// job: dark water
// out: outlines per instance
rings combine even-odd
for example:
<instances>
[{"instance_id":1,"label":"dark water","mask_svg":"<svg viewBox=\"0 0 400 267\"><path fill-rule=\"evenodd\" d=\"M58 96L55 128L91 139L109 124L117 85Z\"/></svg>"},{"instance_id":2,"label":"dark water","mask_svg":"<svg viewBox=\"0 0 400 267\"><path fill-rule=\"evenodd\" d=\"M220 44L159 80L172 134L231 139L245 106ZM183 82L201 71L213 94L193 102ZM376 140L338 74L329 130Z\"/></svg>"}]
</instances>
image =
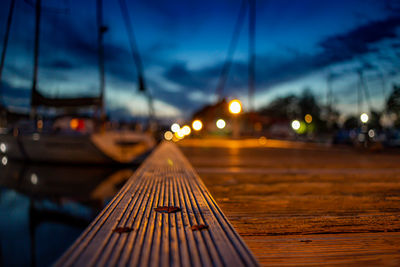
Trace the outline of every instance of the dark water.
<instances>
[{"instance_id":1,"label":"dark water","mask_svg":"<svg viewBox=\"0 0 400 267\"><path fill-rule=\"evenodd\" d=\"M0 165L0 266L47 266L53 264L82 232L94 218L111 199L133 172L133 169L119 169L111 167L60 165L34 165L7 161L5 165L3 161Z\"/></svg>"}]
</instances>

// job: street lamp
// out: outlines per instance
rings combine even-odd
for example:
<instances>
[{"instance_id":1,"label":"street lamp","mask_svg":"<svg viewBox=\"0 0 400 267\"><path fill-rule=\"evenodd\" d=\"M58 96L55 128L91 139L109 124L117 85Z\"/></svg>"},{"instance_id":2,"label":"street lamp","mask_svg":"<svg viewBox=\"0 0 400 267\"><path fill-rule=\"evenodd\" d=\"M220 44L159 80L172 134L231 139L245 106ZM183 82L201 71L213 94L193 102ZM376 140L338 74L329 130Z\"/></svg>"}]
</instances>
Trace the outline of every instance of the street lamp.
<instances>
[{"instance_id":1,"label":"street lamp","mask_svg":"<svg viewBox=\"0 0 400 267\"><path fill-rule=\"evenodd\" d=\"M229 102L229 112L233 114L239 114L241 112L242 108L241 102L238 100L236 99Z\"/></svg>"},{"instance_id":2,"label":"street lamp","mask_svg":"<svg viewBox=\"0 0 400 267\"><path fill-rule=\"evenodd\" d=\"M236 99L235 99L229 102L229 112L234 115L238 115L242 110L242 106L240 101ZM239 137L239 132L240 132L238 119L237 116L234 116L233 119L233 129L232 127L233 133L233 138L236 139Z\"/></svg>"},{"instance_id":3,"label":"street lamp","mask_svg":"<svg viewBox=\"0 0 400 267\"><path fill-rule=\"evenodd\" d=\"M368 114L364 113L363 112L360 116L360 118L361 122L366 123L368 122L369 118Z\"/></svg>"},{"instance_id":4,"label":"street lamp","mask_svg":"<svg viewBox=\"0 0 400 267\"><path fill-rule=\"evenodd\" d=\"M194 120L192 124L192 128L196 131L200 131L202 129L203 125L201 121L199 120Z\"/></svg>"},{"instance_id":5,"label":"street lamp","mask_svg":"<svg viewBox=\"0 0 400 267\"><path fill-rule=\"evenodd\" d=\"M5 144L6 143L1 143L0 145L0 149L1 153L6 153L7 148Z\"/></svg>"},{"instance_id":6,"label":"street lamp","mask_svg":"<svg viewBox=\"0 0 400 267\"><path fill-rule=\"evenodd\" d=\"M183 134L186 136L190 134L191 132L191 128L187 125L186 125L182 127Z\"/></svg>"},{"instance_id":7,"label":"street lamp","mask_svg":"<svg viewBox=\"0 0 400 267\"><path fill-rule=\"evenodd\" d=\"M216 126L220 129L221 129L225 128L226 124L226 122L222 119L218 119L216 122Z\"/></svg>"},{"instance_id":8,"label":"street lamp","mask_svg":"<svg viewBox=\"0 0 400 267\"><path fill-rule=\"evenodd\" d=\"M296 120L293 120L291 124L292 129L296 131L300 129L301 123L300 125L300 121Z\"/></svg>"},{"instance_id":9,"label":"street lamp","mask_svg":"<svg viewBox=\"0 0 400 267\"><path fill-rule=\"evenodd\" d=\"M306 114L304 120L305 118L306 123L310 124L312 121L313 120L312 115L308 114Z\"/></svg>"},{"instance_id":10,"label":"street lamp","mask_svg":"<svg viewBox=\"0 0 400 267\"><path fill-rule=\"evenodd\" d=\"M164 136L165 140L169 141L173 139L173 133L170 131L166 131L164 134Z\"/></svg>"},{"instance_id":11,"label":"street lamp","mask_svg":"<svg viewBox=\"0 0 400 267\"><path fill-rule=\"evenodd\" d=\"M175 123L173 124L172 124L171 129L172 133L173 131L174 133L179 131L180 127L180 125L176 123Z\"/></svg>"}]
</instances>

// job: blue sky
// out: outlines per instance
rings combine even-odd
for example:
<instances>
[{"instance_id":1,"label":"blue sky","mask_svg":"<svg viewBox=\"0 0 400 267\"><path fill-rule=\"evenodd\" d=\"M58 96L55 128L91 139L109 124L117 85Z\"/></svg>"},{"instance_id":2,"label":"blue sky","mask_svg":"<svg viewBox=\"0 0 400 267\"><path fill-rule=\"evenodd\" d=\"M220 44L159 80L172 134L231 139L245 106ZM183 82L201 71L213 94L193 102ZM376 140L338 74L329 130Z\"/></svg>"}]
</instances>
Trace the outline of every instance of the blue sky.
<instances>
[{"instance_id":1,"label":"blue sky","mask_svg":"<svg viewBox=\"0 0 400 267\"><path fill-rule=\"evenodd\" d=\"M308 86L323 104L326 99L326 78L331 74L336 75L333 83L335 104L341 112L347 114L355 112L357 76L356 70L363 67L374 108L381 108L383 102L382 83L387 94L392 82L400 82L398 73L400 61L399 41L400 29L399 5L394 1L350 0L346 1L282 0L257 0L256 43L256 85L255 106L261 107L269 103L274 97L291 93L298 93ZM187 117L202 105L215 101L215 90L242 0L197 1L127 0L139 49L142 56L147 83L156 100L155 105L158 117ZM39 76L39 91L51 96L97 95L99 91L98 86L96 47L95 1L59 0L43 0L44 9L42 25ZM117 1L104 0L104 22L110 29L104 36L106 59L106 110L115 117L141 116L147 114L146 100L136 89L136 70L131 57L126 33ZM2 92L5 104L10 108L27 109L29 105L30 89L32 77L34 18L33 1L17 0L2 84ZM237 97L247 104L247 79L248 27L246 16L224 93L228 98ZM0 38L4 36L6 18L10 0L3 0L0 4Z\"/></svg>"}]
</instances>

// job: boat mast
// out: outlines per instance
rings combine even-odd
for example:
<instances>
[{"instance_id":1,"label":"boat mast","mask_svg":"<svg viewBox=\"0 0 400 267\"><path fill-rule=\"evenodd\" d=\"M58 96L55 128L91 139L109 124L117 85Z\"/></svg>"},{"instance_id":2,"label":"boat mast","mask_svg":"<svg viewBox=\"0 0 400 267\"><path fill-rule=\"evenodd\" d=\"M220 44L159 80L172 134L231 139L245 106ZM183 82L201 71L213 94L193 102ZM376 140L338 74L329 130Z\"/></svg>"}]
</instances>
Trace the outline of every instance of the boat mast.
<instances>
[{"instance_id":1,"label":"boat mast","mask_svg":"<svg viewBox=\"0 0 400 267\"><path fill-rule=\"evenodd\" d=\"M37 90L38 67L39 52L40 38L40 31L41 9L41 0L36 0L35 13L35 31L34 52L34 66L32 83L31 98L31 117L34 118L36 117L36 107L33 105L34 101L35 94Z\"/></svg>"},{"instance_id":2,"label":"boat mast","mask_svg":"<svg viewBox=\"0 0 400 267\"><path fill-rule=\"evenodd\" d=\"M15 8L15 0L11 0L8 17L7 22L6 30L5 35L3 42L3 48L1 56L0 65L0 83L2 79L2 73L4 65L6 54L8 43L9 35L12 21L14 6Z\"/></svg>"},{"instance_id":3,"label":"boat mast","mask_svg":"<svg viewBox=\"0 0 400 267\"><path fill-rule=\"evenodd\" d=\"M133 58L135 64L137 69L138 79L138 87L139 91L144 93L147 97L148 104L149 110L149 120L150 124L154 122L155 113L154 108L153 98L151 93L146 86L142 61L140 55L136 40L134 33L133 26L132 26L127 4L125 0L119 0L119 4L124 22L127 33L129 39L130 47Z\"/></svg>"},{"instance_id":4,"label":"boat mast","mask_svg":"<svg viewBox=\"0 0 400 267\"><path fill-rule=\"evenodd\" d=\"M222 67L221 73L219 79L216 89L216 95L218 99L218 102L223 100L223 93L224 89L232 63L232 59L237 45L240 33L244 20L245 15L246 13L248 0L242 0L242 2L238 15L234 28L231 41L230 42L228 50L225 61Z\"/></svg>"},{"instance_id":5,"label":"boat mast","mask_svg":"<svg viewBox=\"0 0 400 267\"><path fill-rule=\"evenodd\" d=\"M104 105L105 85L105 79L104 58L103 33L104 34L107 30L107 29L103 24L103 5L102 0L97 0L97 16L98 38L98 55L99 75L100 97L100 120L105 120L105 109Z\"/></svg>"},{"instance_id":6,"label":"boat mast","mask_svg":"<svg viewBox=\"0 0 400 267\"><path fill-rule=\"evenodd\" d=\"M249 101L249 109L252 110L254 109L254 104L255 82L255 34L256 12L256 4L255 0L249 0L249 51L248 58L249 56L248 71L248 79Z\"/></svg>"},{"instance_id":7,"label":"boat mast","mask_svg":"<svg viewBox=\"0 0 400 267\"><path fill-rule=\"evenodd\" d=\"M14 6L15 8L15 0L11 0L9 11L6 28L5 34L3 42L3 49L1 54L0 65L0 87L1 85L2 77L2 73L4 66L6 54L8 43L9 35L12 21ZM6 115L6 110L4 106L3 105L3 96L1 90L0 92L0 127L2 127L7 124Z\"/></svg>"}]
</instances>

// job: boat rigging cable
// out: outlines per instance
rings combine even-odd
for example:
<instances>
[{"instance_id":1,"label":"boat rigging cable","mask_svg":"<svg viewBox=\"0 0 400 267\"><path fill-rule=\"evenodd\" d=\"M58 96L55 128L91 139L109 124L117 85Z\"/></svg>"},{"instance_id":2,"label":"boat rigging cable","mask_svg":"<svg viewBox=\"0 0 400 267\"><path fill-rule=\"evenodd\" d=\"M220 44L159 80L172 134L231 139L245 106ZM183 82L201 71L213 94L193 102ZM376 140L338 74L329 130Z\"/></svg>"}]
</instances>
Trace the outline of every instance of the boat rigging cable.
<instances>
[{"instance_id":1,"label":"boat rigging cable","mask_svg":"<svg viewBox=\"0 0 400 267\"><path fill-rule=\"evenodd\" d=\"M242 2L236 22L234 29L234 30L225 61L221 71L220 77L216 90L216 94L218 98L218 101L221 101L223 97L223 92L232 62L232 58L236 48L238 41L241 29L243 24L246 11L247 7L247 1L249 0L242 0Z\"/></svg>"},{"instance_id":2,"label":"boat rigging cable","mask_svg":"<svg viewBox=\"0 0 400 267\"><path fill-rule=\"evenodd\" d=\"M104 97L105 85L105 76L104 59L104 55L103 34L107 31L107 27L103 25L103 5L102 0L97 0L97 10L96 8L97 16L98 39L97 41L98 49L99 76L100 96L101 101L100 104L100 118L101 120L105 119Z\"/></svg>"},{"instance_id":3,"label":"boat rigging cable","mask_svg":"<svg viewBox=\"0 0 400 267\"><path fill-rule=\"evenodd\" d=\"M9 35L12 21L13 13L15 5L15 0L11 0L9 11L6 28L5 34L3 42L3 47L1 55L0 64L0 84L1 86L2 77L2 73L4 65L6 54L8 43ZM0 109L3 108L2 98L3 98L1 91L0 93Z\"/></svg>"},{"instance_id":4,"label":"boat rigging cable","mask_svg":"<svg viewBox=\"0 0 400 267\"><path fill-rule=\"evenodd\" d=\"M35 11L35 30L34 51L34 66L32 83L32 87L31 94L32 94L31 101L32 110L31 111L31 115L33 118L36 117L36 108L34 104L34 103L36 99L37 86L38 70L39 48L40 29L41 7L41 0L36 0Z\"/></svg>"},{"instance_id":5,"label":"boat rigging cable","mask_svg":"<svg viewBox=\"0 0 400 267\"><path fill-rule=\"evenodd\" d=\"M223 97L223 92L232 63L232 58L236 48L246 12L248 5L249 9L248 48L248 94L249 108L251 111L254 107L255 79L255 63L256 59L255 50L255 36L256 14L256 0L243 0L242 3L235 26L234 30L228 51L228 53L222 69L220 77L216 90L216 95L218 96L218 100L221 101Z\"/></svg>"},{"instance_id":6,"label":"boat rigging cable","mask_svg":"<svg viewBox=\"0 0 400 267\"><path fill-rule=\"evenodd\" d=\"M143 66L133 29L130 16L128 10L127 4L125 0L119 0L119 4L122 15L129 40L130 47L133 58L137 68L138 80L138 90L146 94L148 100L150 121L154 120L154 109L153 98L151 93L146 86L144 75Z\"/></svg>"},{"instance_id":7,"label":"boat rigging cable","mask_svg":"<svg viewBox=\"0 0 400 267\"><path fill-rule=\"evenodd\" d=\"M249 0L249 38L248 71L248 88L249 100L248 98L249 104L249 109L252 110L254 109L254 104L255 82L255 35L256 13L256 0Z\"/></svg>"},{"instance_id":8,"label":"boat rigging cable","mask_svg":"<svg viewBox=\"0 0 400 267\"><path fill-rule=\"evenodd\" d=\"M100 89L101 93L99 97L84 97L62 98L52 98L42 95L37 89L38 67L40 36L40 28L41 12L47 10L41 6L41 0L37 0L35 4L35 35L34 58L34 67L32 83L31 98L31 116L33 119L36 115L36 109L38 106L57 107L78 107L89 106L100 107L102 111L104 106L104 59L103 61L104 53L101 51L103 46L102 43L103 39L102 34L108 29L102 25L98 30L100 36L98 37L99 47L99 55ZM96 3L99 5L97 9L98 15L98 22L101 26L102 17L101 13L102 9L102 4L100 0ZM57 9L49 9L51 12ZM65 9L66 13L69 9ZM99 115L105 115L103 113Z\"/></svg>"}]
</instances>

